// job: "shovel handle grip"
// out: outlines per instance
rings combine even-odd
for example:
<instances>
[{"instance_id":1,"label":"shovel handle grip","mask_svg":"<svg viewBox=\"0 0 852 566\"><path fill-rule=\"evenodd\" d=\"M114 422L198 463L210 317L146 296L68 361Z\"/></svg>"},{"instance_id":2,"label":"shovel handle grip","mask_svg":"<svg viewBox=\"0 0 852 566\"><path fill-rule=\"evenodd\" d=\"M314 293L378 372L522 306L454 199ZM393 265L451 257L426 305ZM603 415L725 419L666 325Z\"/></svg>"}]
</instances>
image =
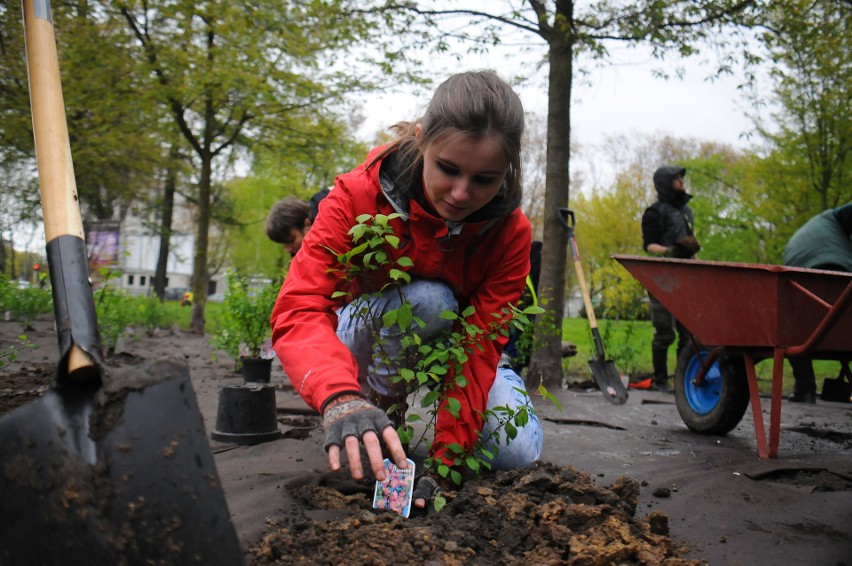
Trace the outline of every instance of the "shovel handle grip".
<instances>
[{"instance_id":1,"label":"shovel handle grip","mask_svg":"<svg viewBox=\"0 0 852 566\"><path fill-rule=\"evenodd\" d=\"M61 236L73 236L84 240L84 233L71 154L52 17L48 0L23 0L23 11L26 54L35 148L46 241L48 243ZM95 363L91 356L78 346L72 343L68 356L68 373L73 376L82 370L85 375Z\"/></svg>"}]
</instances>

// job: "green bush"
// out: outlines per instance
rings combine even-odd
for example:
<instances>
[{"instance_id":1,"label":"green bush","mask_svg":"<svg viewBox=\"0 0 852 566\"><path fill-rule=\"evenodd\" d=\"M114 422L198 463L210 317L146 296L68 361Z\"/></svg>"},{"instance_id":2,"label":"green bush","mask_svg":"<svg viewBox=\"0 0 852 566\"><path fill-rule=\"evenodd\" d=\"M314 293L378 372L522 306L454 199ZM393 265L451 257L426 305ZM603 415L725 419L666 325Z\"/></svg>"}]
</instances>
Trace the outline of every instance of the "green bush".
<instances>
[{"instance_id":1,"label":"green bush","mask_svg":"<svg viewBox=\"0 0 852 566\"><path fill-rule=\"evenodd\" d=\"M0 313L9 313L10 319L19 322L26 327L39 315L51 312L53 307L51 293L49 288L33 287L20 288L4 274L0 274Z\"/></svg>"},{"instance_id":2,"label":"green bush","mask_svg":"<svg viewBox=\"0 0 852 566\"><path fill-rule=\"evenodd\" d=\"M108 350L114 350L118 341L135 320L136 310L133 299L124 291L108 283L94 292L94 299L97 315L97 319L102 346Z\"/></svg>"},{"instance_id":3,"label":"green bush","mask_svg":"<svg viewBox=\"0 0 852 566\"><path fill-rule=\"evenodd\" d=\"M259 358L265 341L271 336L270 317L280 286L280 281L267 281L260 284L233 271L228 273L228 284L221 310L215 316L216 331L211 340L213 346L227 353L235 360L241 357Z\"/></svg>"}]
</instances>

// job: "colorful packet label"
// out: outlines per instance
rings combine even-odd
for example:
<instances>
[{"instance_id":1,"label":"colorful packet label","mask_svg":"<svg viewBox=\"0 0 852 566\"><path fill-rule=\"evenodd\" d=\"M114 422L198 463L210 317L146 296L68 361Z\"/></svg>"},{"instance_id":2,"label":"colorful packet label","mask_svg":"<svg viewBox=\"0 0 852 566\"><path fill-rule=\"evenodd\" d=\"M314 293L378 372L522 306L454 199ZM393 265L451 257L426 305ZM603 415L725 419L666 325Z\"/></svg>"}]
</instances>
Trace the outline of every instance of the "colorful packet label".
<instances>
[{"instance_id":1,"label":"colorful packet label","mask_svg":"<svg viewBox=\"0 0 852 566\"><path fill-rule=\"evenodd\" d=\"M387 479L381 482L377 481L374 494L373 509L390 509L407 518L410 512L414 487L414 480L415 464L411 459L407 459L408 469L400 469L389 459L385 459L384 463L387 474Z\"/></svg>"}]
</instances>

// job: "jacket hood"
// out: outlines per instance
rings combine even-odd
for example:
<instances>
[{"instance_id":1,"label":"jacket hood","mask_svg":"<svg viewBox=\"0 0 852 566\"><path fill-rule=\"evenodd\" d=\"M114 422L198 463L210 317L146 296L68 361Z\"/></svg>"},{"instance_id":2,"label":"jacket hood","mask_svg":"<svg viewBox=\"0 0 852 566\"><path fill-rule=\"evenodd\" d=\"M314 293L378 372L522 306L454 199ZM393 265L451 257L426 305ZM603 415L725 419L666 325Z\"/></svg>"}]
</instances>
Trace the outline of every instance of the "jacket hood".
<instances>
[{"instance_id":1,"label":"jacket hood","mask_svg":"<svg viewBox=\"0 0 852 566\"><path fill-rule=\"evenodd\" d=\"M672 186L674 179L679 176L683 178L686 174L686 168L678 166L669 165L658 168L654 173L653 180L659 200L679 207L684 205L693 197L687 193L675 191Z\"/></svg>"},{"instance_id":2,"label":"jacket hood","mask_svg":"<svg viewBox=\"0 0 852 566\"><path fill-rule=\"evenodd\" d=\"M426 211L434 212L426 197L422 184L422 166L412 171L405 171L403 166L399 163L398 154L394 152L387 155L381 162L379 176L381 188L398 212L407 216L409 199L413 199ZM520 198L512 199L508 198L508 190L504 183L492 200L462 221L468 223L478 223L496 220L507 216L520 206Z\"/></svg>"}]
</instances>

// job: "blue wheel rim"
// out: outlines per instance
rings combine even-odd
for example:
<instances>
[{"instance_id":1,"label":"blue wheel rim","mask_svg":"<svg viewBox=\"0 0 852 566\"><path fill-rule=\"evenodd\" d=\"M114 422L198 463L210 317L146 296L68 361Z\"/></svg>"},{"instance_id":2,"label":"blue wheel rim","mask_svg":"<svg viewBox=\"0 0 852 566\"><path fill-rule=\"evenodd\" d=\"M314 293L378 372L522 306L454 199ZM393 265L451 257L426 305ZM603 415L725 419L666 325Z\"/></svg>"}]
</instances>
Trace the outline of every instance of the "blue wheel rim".
<instances>
[{"instance_id":1,"label":"blue wheel rim","mask_svg":"<svg viewBox=\"0 0 852 566\"><path fill-rule=\"evenodd\" d=\"M697 413L703 415L710 413L718 404L721 397L723 385L723 378L718 362L714 362L706 374L700 386L695 385L694 381L701 368L701 364L697 356L693 355L684 373L684 390L686 399L690 407ZM703 351L700 354L702 360L707 358L709 352Z\"/></svg>"}]
</instances>

